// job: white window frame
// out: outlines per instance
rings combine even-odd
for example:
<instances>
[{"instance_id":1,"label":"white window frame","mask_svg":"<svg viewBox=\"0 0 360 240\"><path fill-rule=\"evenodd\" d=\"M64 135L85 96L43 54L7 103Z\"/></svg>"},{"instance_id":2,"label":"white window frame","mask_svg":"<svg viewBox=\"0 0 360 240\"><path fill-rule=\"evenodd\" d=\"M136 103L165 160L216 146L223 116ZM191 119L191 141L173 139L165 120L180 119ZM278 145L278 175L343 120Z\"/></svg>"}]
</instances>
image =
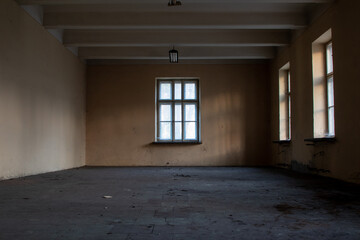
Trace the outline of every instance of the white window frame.
<instances>
[{"instance_id":1,"label":"white window frame","mask_svg":"<svg viewBox=\"0 0 360 240\"><path fill-rule=\"evenodd\" d=\"M282 131L282 124L281 119L283 119L280 113L279 114L279 140L282 141L287 141L291 140L291 82L290 67L290 63L286 63L279 71L279 111L282 111L281 106L282 101L285 101L286 107L285 105L286 111L286 119L287 119L285 132L286 130L286 135L284 138L283 135L284 135ZM280 82L282 77L284 77L285 86L283 87L285 88L285 92L280 92ZM283 97L285 99L280 99Z\"/></svg>"},{"instance_id":2,"label":"white window frame","mask_svg":"<svg viewBox=\"0 0 360 240\"><path fill-rule=\"evenodd\" d=\"M325 44L325 63L326 83L326 92L327 112L327 137L334 137L335 135L335 112L334 91L334 81L333 66L334 68L333 61L333 51L332 49L331 52L331 56L328 56L328 47L331 46L331 50L332 48L332 40L329 41L329 42ZM328 73L328 61L329 57L331 59L332 67L331 66L332 71ZM329 91L331 87L332 95L333 96L330 96ZM332 97L332 99L329 98ZM332 102L333 104L330 103ZM332 125L332 130L331 128Z\"/></svg>"},{"instance_id":3,"label":"white window frame","mask_svg":"<svg viewBox=\"0 0 360 240\"><path fill-rule=\"evenodd\" d=\"M156 111L155 115L156 117L155 138L155 142L172 143L200 143L201 141L200 120L201 122L200 111L200 89L199 78L188 78L184 77L182 78L156 78L156 87L155 91L156 95L156 99L155 103ZM160 104L170 104L172 113L171 125L171 139L160 139ZM171 83L171 88L172 94L171 99L165 100L160 99L160 82L167 82ZM184 117L185 105L188 104L196 104L196 121L185 121ZM195 122L196 126L196 139L185 139L184 132L186 122ZM195 83L196 89L196 99L183 99L185 95L185 87L184 87L186 83ZM182 122L181 139L175 140L175 122ZM175 99L175 83L181 83L181 97L180 101ZM175 121L175 105L177 105L180 104L182 109L181 114L181 121Z\"/></svg>"}]
</instances>

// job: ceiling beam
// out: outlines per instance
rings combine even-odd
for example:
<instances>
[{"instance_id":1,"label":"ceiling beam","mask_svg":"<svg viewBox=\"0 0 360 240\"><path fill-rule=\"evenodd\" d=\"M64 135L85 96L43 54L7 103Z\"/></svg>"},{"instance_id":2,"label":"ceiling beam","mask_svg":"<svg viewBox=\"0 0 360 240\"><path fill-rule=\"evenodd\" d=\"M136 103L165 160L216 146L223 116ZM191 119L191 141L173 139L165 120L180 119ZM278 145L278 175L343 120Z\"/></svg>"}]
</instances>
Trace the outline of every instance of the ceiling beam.
<instances>
[{"instance_id":1,"label":"ceiling beam","mask_svg":"<svg viewBox=\"0 0 360 240\"><path fill-rule=\"evenodd\" d=\"M304 28L307 24L307 20L305 14L295 13L215 13L163 12L159 13L155 12L140 13L130 12L123 13L111 12L45 12L43 25L47 28L80 29L297 29Z\"/></svg>"},{"instance_id":2,"label":"ceiling beam","mask_svg":"<svg viewBox=\"0 0 360 240\"><path fill-rule=\"evenodd\" d=\"M37 5L51 5L72 4L70 5L79 4L119 4L132 2L141 3L145 3L149 1L147 0L91 0L16 0L19 4L24 5L34 4ZM193 0L190 2L197 3L220 3L218 2L227 3L232 3L236 2L247 3L324 3L332 1L330 0ZM163 0L153 0L152 2L156 3L160 3L167 4L167 1ZM186 4L186 0L182 0L183 4Z\"/></svg>"},{"instance_id":3,"label":"ceiling beam","mask_svg":"<svg viewBox=\"0 0 360 240\"><path fill-rule=\"evenodd\" d=\"M290 34L288 31L280 30L275 31L263 30L178 30L121 30L65 30L63 41L65 46L82 47L121 46L149 46L170 46L174 45L179 46L283 46L289 44L290 40Z\"/></svg>"},{"instance_id":4,"label":"ceiling beam","mask_svg":"<svg viewBox=\"0 0 360 240\"><path fill-rule=\"evenodd\" d=\"M246 3L242 2L226 3L206 3L208 4L190 2L178 8L170 8L165 4L159 4L149 0L148 2L139 4L135 2L119 4L111 4L69 5L44 5L44 12L120 12L170 12L168 11L175 12L239 12L237 13L246 12L303 12L306 8L307 4L301 3L294 4L276 3Z\"/></svg>"},{"instance_id":5,"label":"ceiling beam","mask_svg":"<svg viewBox=\"0 0 360 240\"><path fill-rule=\"evenodd\" d=\"M201 60L191 59L179 59L179 62L177 64L169 63L169 59L146 59L140 60L132 59L134 60L124 59L126 60L118 59L90 59L85 61L89 65L114 65L127 64L125 65L132 64L165 64L169 65L169 67L178 65L179 64L187 64L191 65L196 64L248 64L267 64L269 60L267 59L206 59L199 61Z\"/></svg>"},{"instance_id":6,"label":"ceiling beam","mask_svg":"<svg viewBox=\"0 0 360 240\"><path fill-rule=\"evenodd\" d=\"M215 47L178 47L175 49L179 51L179 58L184 59L270 59L274 57L275 51L273 47ZM154 47L150 48L146 47L94 47L92 48L79 48L79 57L83 59L168 59L168 53L171 48L167 47Z\"/></svg>"}]
</instances>

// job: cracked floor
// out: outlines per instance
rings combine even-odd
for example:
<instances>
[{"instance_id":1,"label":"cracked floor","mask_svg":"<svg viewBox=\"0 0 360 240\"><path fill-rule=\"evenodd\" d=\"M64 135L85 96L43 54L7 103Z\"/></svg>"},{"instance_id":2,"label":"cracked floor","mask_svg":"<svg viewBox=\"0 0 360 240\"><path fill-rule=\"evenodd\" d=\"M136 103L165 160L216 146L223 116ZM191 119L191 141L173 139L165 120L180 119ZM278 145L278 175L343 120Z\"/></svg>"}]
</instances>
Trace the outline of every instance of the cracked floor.
<instances>
[{"instance_id":1,"label":"cracked floor","mask_svg":"<svg viewBox=\"0 0 360 240\"><path fill-rule=\"evenodd\" d=\"M81 168L3 181L0 182L0 239L144 239L148 240L155 239L177 240L184 239L296 239L360 239L360 187L330 179L299 174L280 169L268 168L191 167L187 168L172 167L108 168L86 168Z\"/></svg>"}]
</instances>

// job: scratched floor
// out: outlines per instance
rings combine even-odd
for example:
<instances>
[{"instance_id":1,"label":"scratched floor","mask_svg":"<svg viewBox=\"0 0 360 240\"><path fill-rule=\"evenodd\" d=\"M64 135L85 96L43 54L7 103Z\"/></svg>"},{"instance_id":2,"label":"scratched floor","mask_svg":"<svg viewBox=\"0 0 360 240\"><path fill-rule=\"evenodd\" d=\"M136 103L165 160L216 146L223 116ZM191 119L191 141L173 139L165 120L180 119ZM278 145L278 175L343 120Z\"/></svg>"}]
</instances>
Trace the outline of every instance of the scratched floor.
<instances>
[{"instance_id":1,"label":"scratched floor","mask_svg":"<svg viewBox=\"0 0 360 240\"><path fill-rule=\"evenodd\" d=\"M347 239L360 239L360 191L359 186L344 183L329 179L292 173L285 170L265 168L182 168L82 168L4 181L0 182L0 239L122 239L177 239L262 239Z\"/></svg>"}]
</instances>

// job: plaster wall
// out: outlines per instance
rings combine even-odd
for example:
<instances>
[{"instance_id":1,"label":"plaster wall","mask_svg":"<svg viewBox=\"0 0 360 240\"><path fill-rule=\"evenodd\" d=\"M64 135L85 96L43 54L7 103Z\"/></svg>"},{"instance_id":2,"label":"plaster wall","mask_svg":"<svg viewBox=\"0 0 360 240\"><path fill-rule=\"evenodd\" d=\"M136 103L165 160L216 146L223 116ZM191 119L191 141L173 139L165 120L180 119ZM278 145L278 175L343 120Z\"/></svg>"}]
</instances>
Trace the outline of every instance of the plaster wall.
<instances>
[{"instance_id":1,"label":"plaster wall","mask_svg":"<svg viewBox=\"0 0 360 240\"><path fill-rule=\"evenodd\" d=\"M0 0L0 7L0 140L0 179L4 179L59 170L81 166L85 165L85 66L71 53L67 50L50 34L12 0Z\"/></svg>"},{"instance_id":2,"label":"plaster wall","mask_svg":"<svg viewBox=\"0 0 360 240\"><path fill-rule=\"evenodd\" d=\"M270 134L269 127L269 84L268 77L269 73L267 64L231 65L191 65L169 64L167 65L119 65L89 66L87 73L87 117L86 164L93 166L231 166L247 165L252 166L268 164ZM155 81L156 77L196 77L200 79L201 102L201 122L202 144L194 145L172 144L153 144L155 137Z\"/></svg>"},{"instance_id":3,"label":"plaster wall","mask_svg":"<svg viewBox=\"0 0 360 240\"><path fill-rule=\"evenodd\" d=\"M342 0L334 2L336 3L293 42L290 47L282 50L272 64L271 97L271 137L274 141L279 138L279 106L278 98L279 68L289 61L291 66L292 106L292 138L289 146L272 144L273 164L287 166L296 170L329 176L351 182L360 183L360 128L360 114L358 110L360 102L359 92L360 86L360 61L359 57L360 51L360 28L356 26L360 21L360 1L354 0ZM311 145L306 145L305 139L314 137L313 118L312 51L312 43L330 28L332 29L334 72L335 110L335 126L336 142Z\"/></svg>"}]
</instances>

